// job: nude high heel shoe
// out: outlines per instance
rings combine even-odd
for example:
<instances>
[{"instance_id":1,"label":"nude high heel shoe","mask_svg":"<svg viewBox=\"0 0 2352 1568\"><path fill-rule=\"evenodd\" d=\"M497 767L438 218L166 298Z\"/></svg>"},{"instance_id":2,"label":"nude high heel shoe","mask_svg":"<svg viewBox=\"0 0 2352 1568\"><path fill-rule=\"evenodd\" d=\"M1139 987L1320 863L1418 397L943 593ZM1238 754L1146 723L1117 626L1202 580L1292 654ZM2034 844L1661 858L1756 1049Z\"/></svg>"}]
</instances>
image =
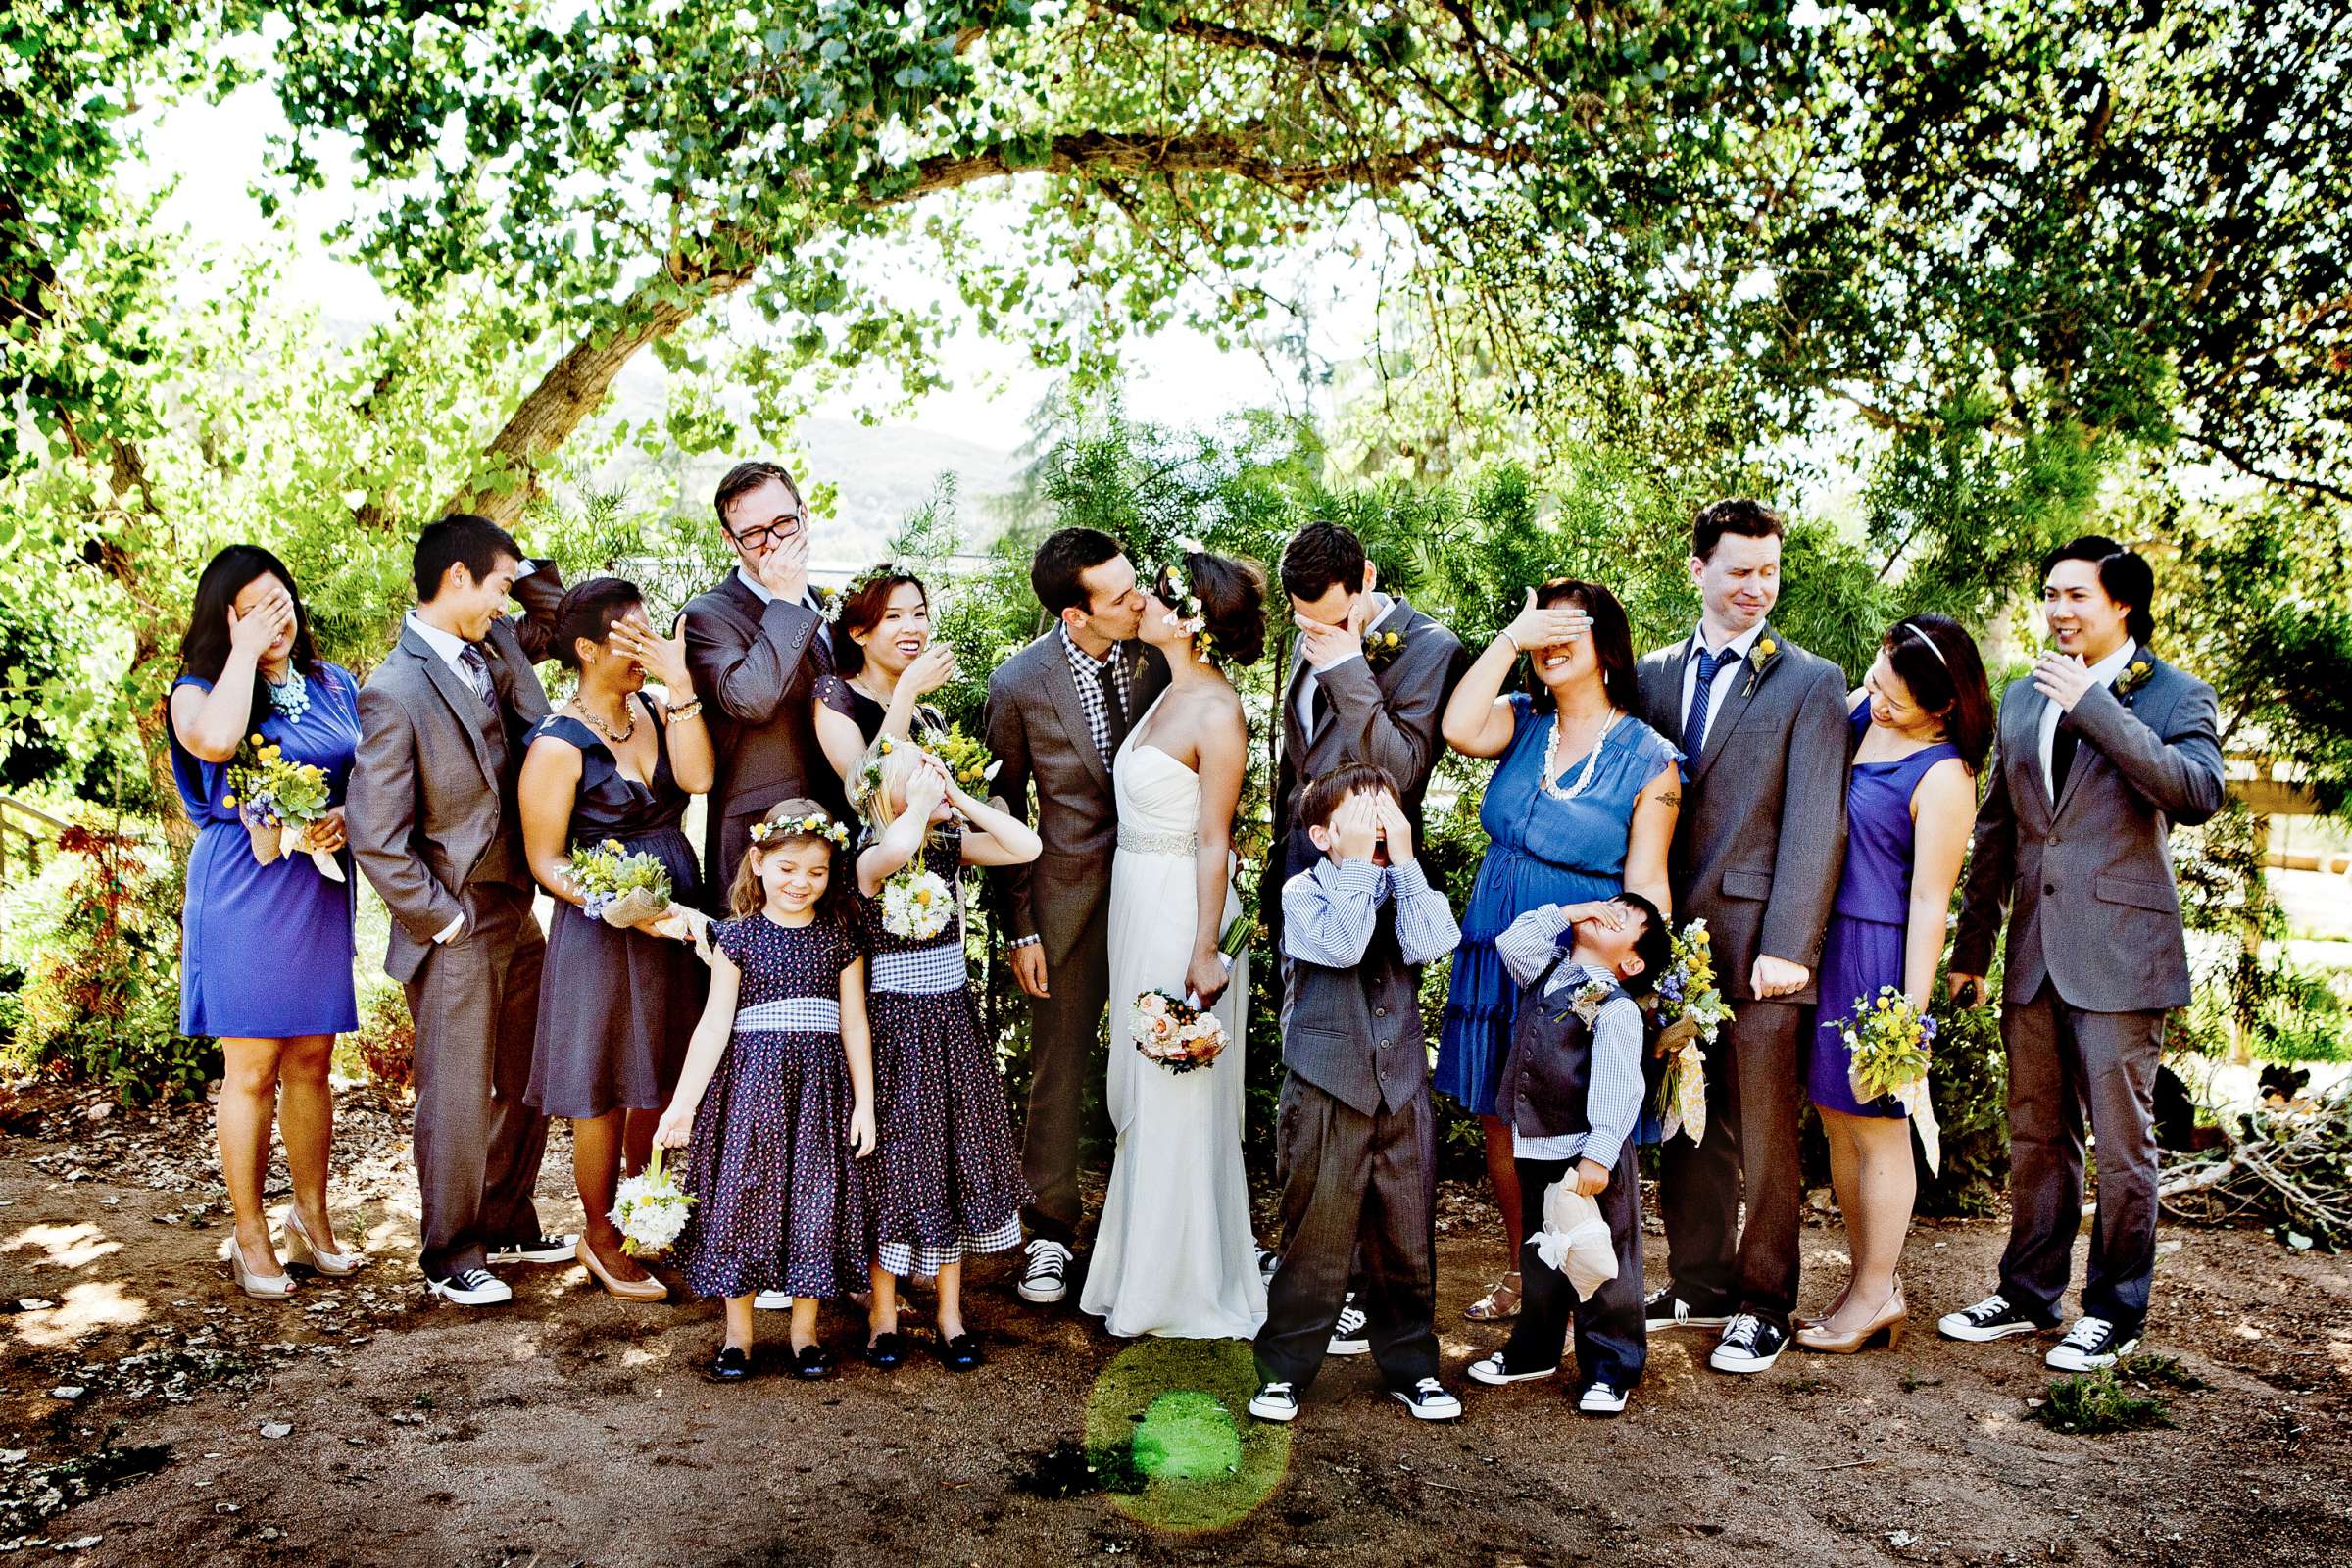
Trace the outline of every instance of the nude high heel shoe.
<instances>
[{"instance_id":1,"label":"nude high heel shoe","mask_svg":"<svg viewBox=\"0 0 2352 1568\"><path fill-rule=\"evenodd\" d=\"M1816 1352L1845 1354L1858 1352L1883 1334L1889 1349L1897 1348L1906 1330L1908 1313L1899 1277L1886 1303L1870 1322L1858 1330L1847 1333L1837 1333L1820 1324L1800 1328L1793 1340L1799 1348Z\"/></svg>"},{"instance_id":2,"label":"nude high heel shoe","mask_svg":"<svg viewBox=\"0 0 2352 1568\"><path fill-rule=\"evenodd\" d=\"M367 1262L366 1253L351 1250L322 1249L314 1242L295 1209L290 1205L282 1212L281 1220L286 1242L287 1260L291 1263L307 1265L325 1277L344 1277L354 1273Z\"/></svg>"},{"instance_id":3,"label":"nude high heel shoe","mask_svg":"<svg viewBox=\"0 0 2352 1568\"><path fill-rule=\"evenodd\" d=\"M230 1264L233 1278L238 1288L250 1298L267 1300L284 1299L294 1294L295 1282L289 1274L281 1272L273 1276L260 1275L249 1269L233 1232L220 1249L220 1255Z\"/></svg>"}]
</instances>

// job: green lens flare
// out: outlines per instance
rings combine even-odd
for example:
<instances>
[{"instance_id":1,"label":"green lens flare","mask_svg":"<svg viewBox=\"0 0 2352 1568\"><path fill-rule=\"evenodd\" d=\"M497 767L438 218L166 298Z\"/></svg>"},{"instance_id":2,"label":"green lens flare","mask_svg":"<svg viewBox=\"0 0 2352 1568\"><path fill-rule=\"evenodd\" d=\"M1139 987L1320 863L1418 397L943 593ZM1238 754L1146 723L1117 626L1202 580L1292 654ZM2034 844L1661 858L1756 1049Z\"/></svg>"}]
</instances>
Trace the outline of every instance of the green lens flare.
<instances>
[{"instance_id":1,"label":"green lens flare","mask_svg":"<svg viewBox=\"0 0 2352 1568\"><path fill-rule=\"evenodd\" d=\"M1257 1380L1253 1357L1245 1342L1145 1339L1121 1351L1098 1379L1087 1405L1086 1447L1094 1455L1125 1455L1134 1490L1110 1490L1108 1499L1129 1517L1157 1528L1188 1533L1227 1528L1248 1516L1274 1494L1288 1470L1290 1432L1284 1425L1254 1421L1246 1412Z\"/></svg>"}]
</instances>

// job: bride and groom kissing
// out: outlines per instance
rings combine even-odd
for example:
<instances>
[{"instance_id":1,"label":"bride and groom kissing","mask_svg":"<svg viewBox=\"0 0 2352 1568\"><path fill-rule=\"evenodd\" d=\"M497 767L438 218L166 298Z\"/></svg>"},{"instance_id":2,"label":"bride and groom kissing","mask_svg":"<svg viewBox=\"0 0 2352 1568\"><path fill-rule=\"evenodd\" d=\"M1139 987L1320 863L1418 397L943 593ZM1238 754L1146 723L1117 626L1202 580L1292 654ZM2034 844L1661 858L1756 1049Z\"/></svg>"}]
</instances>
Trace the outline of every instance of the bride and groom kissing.
<instances>
[{"instance_id":1,"label":"bride and groom kissing","mask_svg":"<svg viewBox=\"0 0 2352 1568\"><path fill-rule=\"evenodd\" d=\"M1118 1147L1079 1304L1118 1336L1253 1338L1268 1309L1242 1158L1247 957L1228 964L1219 941L1240 908L1234 886L1234 818L1248 765L1248 722L1227 669L1255 663L1265 649L1267 584L1256 565L1181 544L1177 559L1142 576L1115 538L1076 526L1049 536L1032 562L1032 586L1054 625L998 668L989 681L986 727L1001 808L1027 819L1033 791L1043 854L1007 873L1010 966L1031 1003L1032 1079L1024 1130L1023 1170L1034 1195L1020 1296L1042 1305L1065 1298L1082 1210L1076 1175L1082 1105L1106 1006L1111 1020L1105 1094ZM1348 763L1376 763L1397 782L1403 817L1416 833L1445 701L1467 660L1457 640L1439 623L1379 592L1358 539L1340 525L1314 523L1290 540L1280 580L1299 632L1283 692L1273 852L1261 885L1270 896L1321 855L1295 819L1297 801L1311 780ZM1150 990L1193 999L1221 1022L1229 1044L1210 1069L1172 1074L1140 1055L1128 1036L1136 998Z\"/></svg>"}]
</instances>

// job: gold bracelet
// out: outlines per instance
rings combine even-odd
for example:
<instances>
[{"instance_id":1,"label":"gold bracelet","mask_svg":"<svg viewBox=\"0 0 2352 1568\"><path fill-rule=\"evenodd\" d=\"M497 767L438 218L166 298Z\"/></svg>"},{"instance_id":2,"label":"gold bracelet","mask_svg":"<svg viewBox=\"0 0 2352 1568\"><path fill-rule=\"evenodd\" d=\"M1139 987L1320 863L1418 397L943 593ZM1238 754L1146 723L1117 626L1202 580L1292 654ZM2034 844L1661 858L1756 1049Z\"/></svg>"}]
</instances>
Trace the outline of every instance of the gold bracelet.
<instances>
[{"instance_id":1,"label":"gold bracelet","mask_svg":"<svg viewBox=\"0 0 2352 1568\"><path fill-rule=\"evenodd\" d=\"M670 708L665 716L665 722L672 724L699 716L703 704L699 697L683 705Z\"/></svg>"}]
</instances>

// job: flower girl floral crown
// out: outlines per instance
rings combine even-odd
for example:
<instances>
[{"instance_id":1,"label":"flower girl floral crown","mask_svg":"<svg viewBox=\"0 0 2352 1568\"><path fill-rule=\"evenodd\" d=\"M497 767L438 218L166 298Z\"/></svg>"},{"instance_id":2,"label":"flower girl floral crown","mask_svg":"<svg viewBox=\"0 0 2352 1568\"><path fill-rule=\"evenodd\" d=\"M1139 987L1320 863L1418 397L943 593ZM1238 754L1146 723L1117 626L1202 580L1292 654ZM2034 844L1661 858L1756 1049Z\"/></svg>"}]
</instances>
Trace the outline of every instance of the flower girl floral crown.
<instances>
[{"instance_id":1,"label":"flower girl floral crown","mask_svg":"<svg viewBox=\"0 0 2352 1568\"><path fill-rule=\"evenodd\" d=\"M849 843L849 834L846 827L820 812L813 812L803 816L772 821L764 820L754 823L749 830L750 839L755 846L764 847L771 839L806 836L822 839L845 851Z\"/></svg>"}]
</instances>

